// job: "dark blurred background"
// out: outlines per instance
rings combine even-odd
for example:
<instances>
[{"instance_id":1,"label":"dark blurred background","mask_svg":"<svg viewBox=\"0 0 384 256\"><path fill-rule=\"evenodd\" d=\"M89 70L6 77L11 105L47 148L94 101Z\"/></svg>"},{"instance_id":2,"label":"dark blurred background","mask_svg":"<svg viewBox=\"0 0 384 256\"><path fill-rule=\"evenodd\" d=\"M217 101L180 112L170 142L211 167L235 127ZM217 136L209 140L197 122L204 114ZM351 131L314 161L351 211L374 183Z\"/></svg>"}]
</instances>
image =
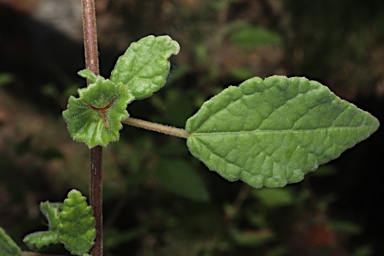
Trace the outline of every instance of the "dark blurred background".
<instances>
[{"instance_id":1,"label":"dark blurred background","mask_svg":"<svg viewBox=\"0 0 384 256\"><path fill-rule=\"evenodd\" d=\"M229 183L208 170L188 153L184 140L124 126L121 141L109 145L104 151L105 255L136 255L140 256L163 255L188 256L265 255L271 256L288 255L384 255L383 182L381 151L384 133L381 129L365 141L315 172L307 175L303 182L290 185L283 189L253 189L239 182ZM167 34L180 43L182 51L171 59L172 69L166 86L150 98L129 105L130 116L181 127L205 100L229 85L235 85L252 76L266 77L272 75L303 76L319 81L328 86L339 96L370 112L382 121L384 89L384 0L328 0L316 1L294 0L96 0L101 74L108 77L118 56L133 42L149 34ZM66 107L68 97L86 84L76 74L84 65L81 19L81 2L77 0L0 0L0 225L21 245L22 238L30 232L46 229L45 221L39 211L39 201L61 201L72 187L88 195L88 147L71 141L61 114ZM61 246L44 249L48 253L62 253Z\"/></svg>"}]
</instances>

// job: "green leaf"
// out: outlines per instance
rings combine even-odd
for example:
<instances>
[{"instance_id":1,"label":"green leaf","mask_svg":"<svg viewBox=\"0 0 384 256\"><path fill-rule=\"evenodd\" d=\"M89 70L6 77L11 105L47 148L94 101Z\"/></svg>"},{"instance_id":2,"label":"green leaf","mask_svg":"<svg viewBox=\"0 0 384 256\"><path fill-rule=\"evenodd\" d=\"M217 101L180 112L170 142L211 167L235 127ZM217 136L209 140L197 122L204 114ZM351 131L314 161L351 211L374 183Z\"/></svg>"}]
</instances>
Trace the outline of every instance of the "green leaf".
<instances>
[{"instance_id":1,"label":"green leaf","mask_svg":"<svg viewBox=\"0 0 384 256\"><path fill-rule=\"evenodd\" d=\"M87 87L79 90L79 98L70 97L67 110L63 112L63 116L67 124L68 129L73 139L84 142L91 148L97 145L105 146L110 142L119 140L119 131L122 127L121 121L125 119L129 116L126 110L127 105L135 99L130 95L126 86L120 83L116 84L107 79L98 76L95 81ZM89 72L84 72L80 74L90 79L93 79Z\"/></svg>"},{"instance_id":2,"label":"green leaf","mask_svg":"<svg viewBox=\"0 0 384 256\"><path fill-rule=\"evenodd\" d=\"M257 189L263 186L274 187L281 187L287 184L301 181L306 173L313 171L320 165L338 157L342 152L370 136L379 126L378 120L370 114L339 98L326 87L317 82L298 77L289 78L281 76L274 76L264 79L254 78L247 80L237 87L231 86L205 103L198 112L187 121L186 129L189 134L187 141L188 148L193 155L205 163L210 170L214 170L230 181L242 180Z\"/></svg>"},{"instance_id":3,"label":"green leaf","mask_svg":"<svg viewBox=\"0 0 384 256\"><path fill-rule=\"evenodd\" d=\"M0 227L0 255L3 256L20 256L22 252L21 250L13 240L6 234L4 230Z\"/></svg>"},{"instance_id":4,"label":"green leaf","mask_svg":"<svg viewBox=\"0 0 384 256\"><path fill-rule=\"evenodd\" d=\"M204 183L196 171L184 162L179 160L173 161L161 161L158 167L157 172L157 177L161 184L167 189L176 194L196 201L205 202L209 201L209 194Z\"/></svg>"},{"instance_id":5,"label":"green leaf","mask_svg":"<svg viewBox=\"0 0 384 256\"><path fill-rule=\"evenodd\" d=\"M82 255L86 254L91 249L94 244L94 240L96 233L95 224L95 220L93 216L91 207L87 205L86 198L77 190L74 189L69 192L67 197L64 201L63 209L59 217L60 219L60 223L58 227L60 234L60 241L64 244L65 248L75 255Z\"/></svg>"},{"instance_id":6,"label":"green leaf","mask_svg":"<svg viewBox=\"0 0 384 256\"><path fill-rule=\"evenodd\" d=\"M89 80L93 83L95 83L97 80L97 76L91 71L87 69L83 69L85 70L80 70L78 73L78 75Z\"/></svg>"},{"instance_id":7,"label":"green leaf","mask_svg":"<svg viewBox=\"0 0 384 256\"><path fill-rule=\"evenodd\" d=\"M35 248L39 249L43 247L51 244L55 244L60 243L58 227L59 223L59 215L62 209L62 203L52 203L47 201L40 203L40 209L44 216L47 218L49 226L49 231L42 231L31 233L24 237L23 242L27 243L31 248Z\"/></svg>"},{"instance_id":8,"label":"green leaf","mask_svg":"<svg viewBox=\"0 0 384 256\"><path fill-rule=\"evenodd\" d=\"M60 243L59 236L59 232L57 231L38 231L40 232L35 232L28 235L24 237L23 242L25 242L31 248L41 249L43 247L47 246L51 244L56 244Z\"/></svg>"},{"instance_id":9,"label":"green leaf","mask_svg":"<svg viewBox=\"0 0 384 256\"><path fill-rule=\"evenodd\" d=\"M178 54L180 48L179 44L168 36L160 36L156 37L151 35L141 39L137 42L131 44L124 55L120 56L111 74L110 80L115 83L122 83L127 85L132 95L137 99L142 99L150 96L164 85L169 72L170 66L168 59L172 54Z\"/></svg>"},{"instance_id":10,"label":"green leaf","mask_svg":"<svg viewBox=\"0 0 384 256\"><path fill-rule=\"evenodd\" d=\"M59 223L59 215L61 212L63 205L62 203L52 203L47 201L45 202L41 202L40 205L40 209L44 216L47 218L49 225L50 230L57 230L57 227Z\"/></svg>"}]
</instances>

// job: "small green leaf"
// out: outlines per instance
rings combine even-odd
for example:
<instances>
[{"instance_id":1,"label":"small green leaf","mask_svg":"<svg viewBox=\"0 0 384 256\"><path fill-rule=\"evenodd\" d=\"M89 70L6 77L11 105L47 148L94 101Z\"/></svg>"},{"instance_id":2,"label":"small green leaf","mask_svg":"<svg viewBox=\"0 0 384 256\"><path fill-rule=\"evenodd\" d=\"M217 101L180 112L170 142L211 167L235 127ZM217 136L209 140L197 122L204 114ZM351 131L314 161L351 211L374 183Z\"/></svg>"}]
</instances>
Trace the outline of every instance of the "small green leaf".
<instances>
[{"instance_id":1,"label":"small green leaf","mask_svg":"<svg viewBox=\"0 0 384 256\"><path fill-rule=\"evenodd\" d=\"M20 256L22 252L21 250L13 240L6 234L4 230L0 227L0 255L3 256Z\"/></svg>"},{"instance_id":2,"label":"small green leaf","mask_svg":"<svg viewBox=\"0 0 384 256\"><path fill-rule=\"evenodd\" d=\"M204 183L196 171L184 162L179 160L173 161L161 161L158 167L157 174L157 178L165 188L171 191L176 194L196 201L205 202L209 201L209 194Z\"/></svg>"},{"instance_id":3,"label":"small green leaf","mask_svg":"<svg viewBox=\"0 0 384 256\"><path fill-rule=\"evenodd\" d=\"M89 80L93 83L95 83L97 79L97 76L91 71L87 69L83 69L85 70L80 70L78 73L78 75Z\"/></svg>"},{"instance_id":4,"label":"small green leaf","mask_svg":"<svg viewBox=\"0 0 384 256\"><path fill-rule=\"evenodd\" d=\"M40 205L40 209L43 214L47 219L49 224L49 229L52 230L57 230L57 227L59 223L59 215L62 209L63 204L61 203L52 203L47 201L45 202L41 202Z\"/></svg>"},{"instance_id":5,"label":"small green leaf","mask_svg":"<svg viewBox=\"0 0 384 256\"><path fill-rule=\"evenodd\" d=\"M301 181L306 173L313 171L320 165L336 158L344 151L370 136L379 126L378 120L370 114L339 98L326 87L317 82L297 77L289 78L281 76L273 76L263 80L259 78L254 78L247 80L237 87L231 86L205 103L198 112L187 121L186 129L189 134L187 145L192 154L205 163L210 170L214 170L230 181L241 179L257 189L263 186L274 187L281 187L287 184Z\"/></svg>"},{"instance_id":6,"label":"small green leaf","mask_svg":"<svg viewBox=\"0 0 384 256\"><path fill-rule=\"evenodd\" d=\"M59 232L57 231L38 231L40 232L35 232L28 235L24 237L23 242L24 242L31 248L41 249L43 247L47 246L51 244L56 244L60 243L59 236Z\"/></svg>"},{"instance_id":7,"label":"small green leaf","mask_svg":"<svg viewBox=\"0 0 384 256\"><path fill-rule=\"evenodd\" d=\"M160 36L156 37L151 35L141 39L137 42L131 44L124 55L120 56L111 74L110 80L115 83L122 83L127 85L132 95L137 99L142 99L150 96L164 85L169 72L170 66L168 59L172 54L178 54L180 48L179 44L168 36Z\"/></svg>"},{"instance_id":8,"label":"small green leaf","mask_svg":"<svg viewBox=\"0 0 384 256\"><path fill-rule=\"evenodd\" d=\"M92 210L90 206L88 206L85 197L77 190L74 189L69 192L67 197L64 201L63 209L59 217L60 219L60 223L58 227L61 242L64 244L65 248L75 255L84 255L91 249L94 244L94 240L96 233L95 224L95 220L92 214Z\"/></svg>"},{"instance_id":9,"label":"small green leaf","mask_svg":"<svg viewBox=\"0 0 384 256\"><path fill-rule=\"evenodd\" d=\"M55 244L60 243L59 236L58 228L59 222L59 215L61 211L63 203L52 203L47 201L40 203L40 209L43 214L47 219L49 224L49 231L42 231L31 233L24 237L23 242L27 243L29 247L39 249L43 247L51 244Z\"/></svg>"},{"instance_id":10,"label":"small green leaf","mask_svg":"<svg viewBox=\"0 0 384 256\"><path fill-rule=\"evenodd\" d=\"M97 145L105 146L110 142L119 140L119 131L122 127L121 121L129 116L126 110L127 105L135 99L129 93L125 85L120 83L116 84L107 79L98 76L95 82L84 88L78 90L79 94L79 98L70 97L67 110L63 112L63 117L67 123L68 129L73 139L84 142L91 148ZM82 76L88 77L89 73L82 72Z\"/></svg>"}]
</instances>

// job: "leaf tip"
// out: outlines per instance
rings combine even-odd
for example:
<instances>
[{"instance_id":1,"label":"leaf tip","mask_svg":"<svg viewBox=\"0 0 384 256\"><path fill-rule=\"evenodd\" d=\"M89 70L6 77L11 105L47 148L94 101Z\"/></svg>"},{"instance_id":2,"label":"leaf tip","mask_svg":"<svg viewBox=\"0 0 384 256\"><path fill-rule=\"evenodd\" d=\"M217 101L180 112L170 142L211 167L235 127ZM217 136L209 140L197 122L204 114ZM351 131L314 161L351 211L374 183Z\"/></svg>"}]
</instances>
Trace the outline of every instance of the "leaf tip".
<instances>
[{"instance_id":1,"label":"leaf tip","mask_svg":"<svg viewBox=\"0 0 384 256\"><path fill-rule=\"evenodd\" d=\"M92 71L87 69L79 70L77 74L82 77L87 79L93 83L96 81L97 77Z\"/></svg>"}]
</instances>

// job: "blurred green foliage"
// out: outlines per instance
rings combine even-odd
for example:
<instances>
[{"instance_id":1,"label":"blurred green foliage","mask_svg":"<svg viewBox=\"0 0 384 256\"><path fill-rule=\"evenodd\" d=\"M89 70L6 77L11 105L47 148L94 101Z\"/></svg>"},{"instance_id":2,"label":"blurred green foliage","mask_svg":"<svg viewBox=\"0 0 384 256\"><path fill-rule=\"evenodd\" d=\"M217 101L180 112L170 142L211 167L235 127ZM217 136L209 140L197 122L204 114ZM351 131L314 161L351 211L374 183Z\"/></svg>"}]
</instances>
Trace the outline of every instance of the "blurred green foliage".
<instances>
[{"instance_id":1,"label":"blurred green foliage","mask_svg":"<svg viewBox=\"0 0 384 256\"><path fill-rule=\"evenodd\" d=\"M5 86L9 84L13 81L14 81L15 78L14 77L11 73L0 73L0 86Z\"/></svg>"},{"instance_id":2,"label":"blurred green foliage","mask_svg":"<svg viewBox=\"0 0 384 256\"><path fill-rule=\"evenodd\" d=\"M204 183L194 168L189 165L184 161L176 160L172 161L168 160L163 160L158 163L157 169L157 178L160 183L167 189L174 193L196 201L207 202L209 201L209 195Z\"/></svg>"},{"instance_id":3,"label":"blurred green foliage","mask_svg":"<svg viewBox=\"0 0 384 256\"><path fill-rule=\"evenodd\" d=\"M109 145L104 151L104 191L105 255L174 255L180 256L275 255L377 255L384 253L379 233L381 211L377 207L380 186L366 176L375 177L377 155L371 139L345 155L321 175L311 175L302 182L280 190L253 190L239 183L228 183L189 156L184 140L144 131L131 127L124 127L121 133L122 141ZM329 85L341 96L355 101L370 98L360 103L374 114L382 112L375 104L383 94L384 46L383 21L384 2L376 0L365 1L329 0L320 1L274 0L167 1L113 0L99 10L100 57L101 74L108 74L117 58L129 43L149 34L168 34L181 44L181 53L171 59L173 66L166 86L151 98L131 104L128 110L132 116L171 125L182 127L189 116L208 98L231 84L237 84L252 76L287 75L304 75ZM19 69L11 70L0 57L0 78L8 85L0 88L0 224L20 245L22 237L31 231L44 229L38 208L40 201L61 201L69 188L75 187L86 194L88 189L88 147L70 139L60 114L66 105L67 92L83 86L82 81L63 69L52 73L50 79L42 79L51 67L36 69L34 75L20 63ZM65 52L60 48L48 53L61 52L76 60L81 51ZM49 248L53 254L62 252L62 248ZM84 68L74 63L69 63L70 68ZM2 47L8 38L3 37L1 42ZM60 58L52 57L56 62L60 64ZM40 59L28 58L37 63Z\"/></svg>"}]
</instances>

